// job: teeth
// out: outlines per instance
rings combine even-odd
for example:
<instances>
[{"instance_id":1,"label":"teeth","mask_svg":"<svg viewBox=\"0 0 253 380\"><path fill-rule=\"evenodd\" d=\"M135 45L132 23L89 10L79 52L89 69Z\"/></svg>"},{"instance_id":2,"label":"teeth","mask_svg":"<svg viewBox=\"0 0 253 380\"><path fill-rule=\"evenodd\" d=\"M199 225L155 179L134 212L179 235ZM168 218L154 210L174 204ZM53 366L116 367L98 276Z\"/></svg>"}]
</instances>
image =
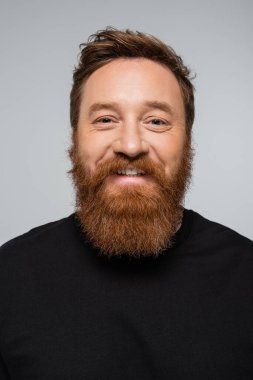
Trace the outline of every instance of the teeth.
<instances>
[{"instance_id":1,"label":"teeth","mask_svg":"<svg viewBox=\"0 0 253 380\"><path fill-rule=\"evenodd\" d=\"M117 174L122 175L132 176L135 175L141 175L145 174L143 170L141 170L133 168L133 169L118 170L117 173Z\"/></svg>"}]
</instances>

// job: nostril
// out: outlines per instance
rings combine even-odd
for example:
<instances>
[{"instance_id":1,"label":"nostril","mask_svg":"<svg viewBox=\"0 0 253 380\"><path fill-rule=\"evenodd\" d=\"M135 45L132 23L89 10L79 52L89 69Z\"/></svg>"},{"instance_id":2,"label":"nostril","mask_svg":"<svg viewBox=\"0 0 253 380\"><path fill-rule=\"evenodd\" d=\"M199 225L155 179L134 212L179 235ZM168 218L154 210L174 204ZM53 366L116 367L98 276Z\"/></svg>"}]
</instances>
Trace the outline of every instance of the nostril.
<instances>
[{"instance_id":1,"label":"nostril","mask_svg":"<svg viewBox=\"0 0 253 380\"><path fill-rule=\"evenodd\" d=\"M135 157L137 156L148 152L148 145L146 141L139 139L135 139L134 142L132 138L131 140L129 139L124 138L120 139L119 139L114 142L113 147L115 153L121 153L129 157Z\"/></svg>"}]
</instances>

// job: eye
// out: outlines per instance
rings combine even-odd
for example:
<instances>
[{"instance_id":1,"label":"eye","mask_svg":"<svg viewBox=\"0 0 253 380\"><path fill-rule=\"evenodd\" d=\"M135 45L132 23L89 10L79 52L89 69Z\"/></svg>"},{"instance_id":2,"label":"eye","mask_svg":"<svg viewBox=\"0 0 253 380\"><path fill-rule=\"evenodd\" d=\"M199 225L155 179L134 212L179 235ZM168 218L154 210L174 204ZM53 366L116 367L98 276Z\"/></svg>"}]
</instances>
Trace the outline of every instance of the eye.
<instances>
[{"instance_id":1,"label":"eye","mask_svg":"<svg viewBox=\"0 0 253 380\"><path fill-rule=\"evenodd\" d=\"M104 131L105 130L109 130L114 128L118 125L119 121L115 116L107 115L103 115L105 116L100 116L97 118L92 122L93 126L95 129Z\"/></svg>"},{"instance_id":2,"label":"eye","mask_svg":"<svg viewBox=\"0 0 253 380\"><path fill-rule=\"evenodd\" d=\"M148 129L155 132L164 132L171 128L171 126L170 122L166 119L161 118L153 116L153 117L151 116L144 121L144 123L147 129Z\"/></svg>"},{"instance_id":3,"label":"eye","mask_svg":"<svg viewBox=\"0 0 253 380\"><path fill-rule=\"evenodd\" d=\"M96 122L97 123L107 124L112 122L112 119L108 117L104 117L97 119Z\"/></svg>"},{"instance_id":4,"label":"eye","mask_svg":"<svg viewBox=\"0 0 253 380\"><path fill-rule=\"evenodd\" d=\"M166 125L166 122L164 120L158 119L154 119L150 120L150 123L154 125L163 126L161 125Z\"/></svg>"}]
</instances>

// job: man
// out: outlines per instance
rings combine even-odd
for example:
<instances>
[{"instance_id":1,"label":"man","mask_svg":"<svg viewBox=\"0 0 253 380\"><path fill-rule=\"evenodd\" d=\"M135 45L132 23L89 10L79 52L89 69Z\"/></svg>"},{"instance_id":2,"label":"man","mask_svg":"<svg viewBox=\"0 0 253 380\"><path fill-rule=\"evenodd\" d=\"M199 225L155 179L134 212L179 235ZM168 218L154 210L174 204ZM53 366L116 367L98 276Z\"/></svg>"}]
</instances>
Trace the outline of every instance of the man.
<instances>
[{"instance_id":1,"label":"man","mask_svg":"<svg viewBox=\"0 0 253 380\"><path fill-rule=\"evenodd\" d=\"M253 338L252 319L253 251L252 242L226 227L209 221L192 211L183 209L183 199L190 180L192 158L191 131L194 118L194 98L188 70L173 50L154 37L129 30L123 31L108 28L90 37L88 43L83 45L79 64L74 73L71 95L71 122L73 134L70 156L73 164L71 172L76 190L76 212L67 218L36 228L4 245L0 253L0 356L0 379L184 379L253 379Z\"/></svg>"}]
</instances>

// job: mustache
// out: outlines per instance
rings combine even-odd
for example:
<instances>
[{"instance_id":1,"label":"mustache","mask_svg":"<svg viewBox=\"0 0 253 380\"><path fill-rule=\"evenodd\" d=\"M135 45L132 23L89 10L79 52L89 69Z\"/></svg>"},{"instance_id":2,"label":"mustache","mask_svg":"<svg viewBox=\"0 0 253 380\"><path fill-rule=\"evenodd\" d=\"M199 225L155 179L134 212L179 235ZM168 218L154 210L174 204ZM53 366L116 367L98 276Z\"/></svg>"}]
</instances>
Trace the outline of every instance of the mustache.
<instances>
[{"instance_id":1,"label":"mustache","mask_svg":"<svg viewBox=\"0 0 253 380\"><path fill-rule=\"evenodd\" d=\"M160 182L164 178L165 174L164 168L160 165L151 160L149 157L145 156L138 157L133 159L126 157L118 155L119 156L114 157L99 164L96 169L92 176L93 180L98 183L102 183L109 175L115 175L119 170L134 169L140 170L144 172L144 175L152 176L152 177Z\"/></svg>"}]
</instances>

